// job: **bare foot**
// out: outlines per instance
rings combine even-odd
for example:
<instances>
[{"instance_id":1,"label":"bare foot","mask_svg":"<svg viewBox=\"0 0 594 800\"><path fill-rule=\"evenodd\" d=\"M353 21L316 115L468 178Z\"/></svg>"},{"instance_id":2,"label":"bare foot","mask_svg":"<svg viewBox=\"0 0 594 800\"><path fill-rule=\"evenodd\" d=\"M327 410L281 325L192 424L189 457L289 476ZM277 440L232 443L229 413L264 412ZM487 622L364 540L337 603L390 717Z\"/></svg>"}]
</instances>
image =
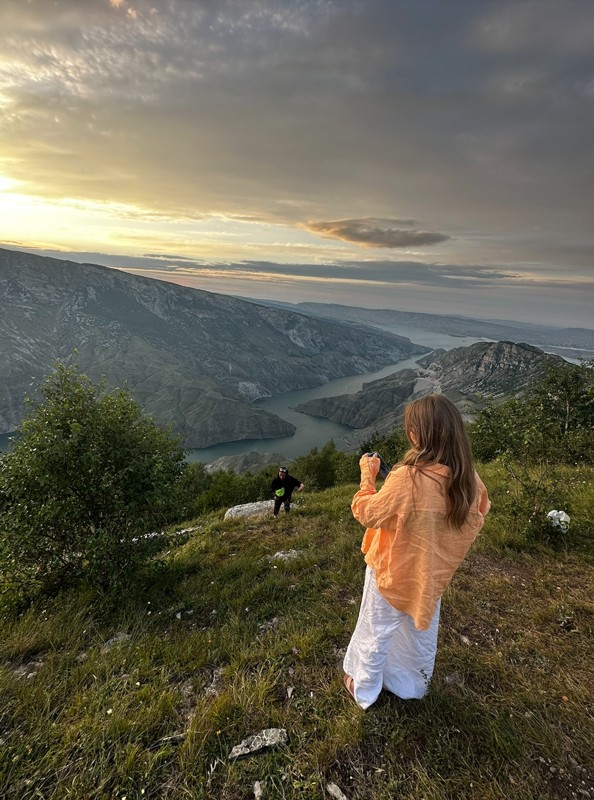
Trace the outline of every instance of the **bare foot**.
<instances>
[{"instance_id":1,"label":"bare foot","mask_svg":"<svg viewBox=\"0 0 594 800\"><path fill-rule=\"evenodd\" d=\"M349 693L353 698L355 697L354 690L354 679L349 675L345 673L343 679L344 684L346 688Z\"/></svg>"}]
</instances>

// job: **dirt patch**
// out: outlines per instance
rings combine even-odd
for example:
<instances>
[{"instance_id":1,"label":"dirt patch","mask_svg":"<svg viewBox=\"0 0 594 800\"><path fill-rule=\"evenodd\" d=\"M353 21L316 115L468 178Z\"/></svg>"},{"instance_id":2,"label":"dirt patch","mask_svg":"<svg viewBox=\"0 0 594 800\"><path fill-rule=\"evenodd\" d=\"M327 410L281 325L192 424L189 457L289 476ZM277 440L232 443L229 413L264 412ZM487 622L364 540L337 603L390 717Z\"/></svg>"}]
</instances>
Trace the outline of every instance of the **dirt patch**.
<instances>
[{"instance_id":1,"label":"dirt patch","mask_svg":"<svg viewBox=\"0 0 594 800\"><path fill-rule=\"evenodd\" d=\"M535 573L535 565L520 554L514 554L514 558L481 553L471 553L460 568L460 573L479 578L490 577L496 574L507 578L511 581L531 581Z\"/></svg>"}]
</instances>

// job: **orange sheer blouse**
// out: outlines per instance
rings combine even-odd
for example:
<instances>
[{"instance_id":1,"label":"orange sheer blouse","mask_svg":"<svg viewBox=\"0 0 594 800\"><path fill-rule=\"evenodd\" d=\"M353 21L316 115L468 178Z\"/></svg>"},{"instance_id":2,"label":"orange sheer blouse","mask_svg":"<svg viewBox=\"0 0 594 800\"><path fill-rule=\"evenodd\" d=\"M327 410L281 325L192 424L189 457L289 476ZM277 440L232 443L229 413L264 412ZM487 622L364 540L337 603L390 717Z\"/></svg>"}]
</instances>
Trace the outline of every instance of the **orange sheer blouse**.
<instances>
[{"instance_id":1,"label":"orange sheer blouse","mask_svg":"<svg viewBox=\"0 0 594 800\"><path fill-rule=\"evenodd\" d=\"M392 470L380 490L376 491L374 474L368 459L364 457L361 461L361 480L360 489L353 498L352 511L355 518L367 528L361 545L366 562L374 571L379 591L392 606L412 616L417 629L426 630L431 622L437 603L482 527L490 506L487 490L476 473L477 492L467 520L460 530L446 523L447 508L446 483L450 468L441 464L419 467L402 466Z\"/></svg>"}]
</instances>

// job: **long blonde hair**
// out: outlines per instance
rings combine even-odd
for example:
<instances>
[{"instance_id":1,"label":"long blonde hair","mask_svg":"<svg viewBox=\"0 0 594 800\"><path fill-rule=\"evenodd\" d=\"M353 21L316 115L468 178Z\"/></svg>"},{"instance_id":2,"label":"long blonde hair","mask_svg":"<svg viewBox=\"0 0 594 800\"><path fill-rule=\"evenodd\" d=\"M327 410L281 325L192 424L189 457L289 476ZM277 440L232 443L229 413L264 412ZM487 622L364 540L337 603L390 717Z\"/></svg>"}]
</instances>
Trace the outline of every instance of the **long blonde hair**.
<instances>
[{"instance_id":1,"label":"long blonde hair","mask_svg":"<svg viewBox=\"0 0 594 800\"><path fill-rule=\"evenodd\" d=\"M475 474L470 443L464 427L462 416L454 404L443 395L433 394L414 400L406 406L404 413L404 430L411 447L404 456L401 463L405 465L420 468L438 463L449 467L450 474L446 489L449 506L446 519L448 523L459 529L466 521L477 491Z\"/></svg>"}]
</instances>

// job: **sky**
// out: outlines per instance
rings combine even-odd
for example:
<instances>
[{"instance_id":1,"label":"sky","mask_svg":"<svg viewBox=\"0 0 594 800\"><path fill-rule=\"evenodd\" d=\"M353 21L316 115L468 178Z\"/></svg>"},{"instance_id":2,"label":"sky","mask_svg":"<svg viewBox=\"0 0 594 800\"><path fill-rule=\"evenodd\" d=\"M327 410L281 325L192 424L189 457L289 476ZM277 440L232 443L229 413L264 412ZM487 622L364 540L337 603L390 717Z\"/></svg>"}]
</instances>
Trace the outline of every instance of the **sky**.
<instances>
[{"instance_id":1,"label":"sky","mask_svg":"<svg viewBox=\"0 0 594 800\"><path fill-rule=\"evenodd\" d=\"M0 246L120 268L133 273L227 294L292 302L314 301L594 328L594 1L575 0L0 0Z\"/></svg>"}]
</instances>

